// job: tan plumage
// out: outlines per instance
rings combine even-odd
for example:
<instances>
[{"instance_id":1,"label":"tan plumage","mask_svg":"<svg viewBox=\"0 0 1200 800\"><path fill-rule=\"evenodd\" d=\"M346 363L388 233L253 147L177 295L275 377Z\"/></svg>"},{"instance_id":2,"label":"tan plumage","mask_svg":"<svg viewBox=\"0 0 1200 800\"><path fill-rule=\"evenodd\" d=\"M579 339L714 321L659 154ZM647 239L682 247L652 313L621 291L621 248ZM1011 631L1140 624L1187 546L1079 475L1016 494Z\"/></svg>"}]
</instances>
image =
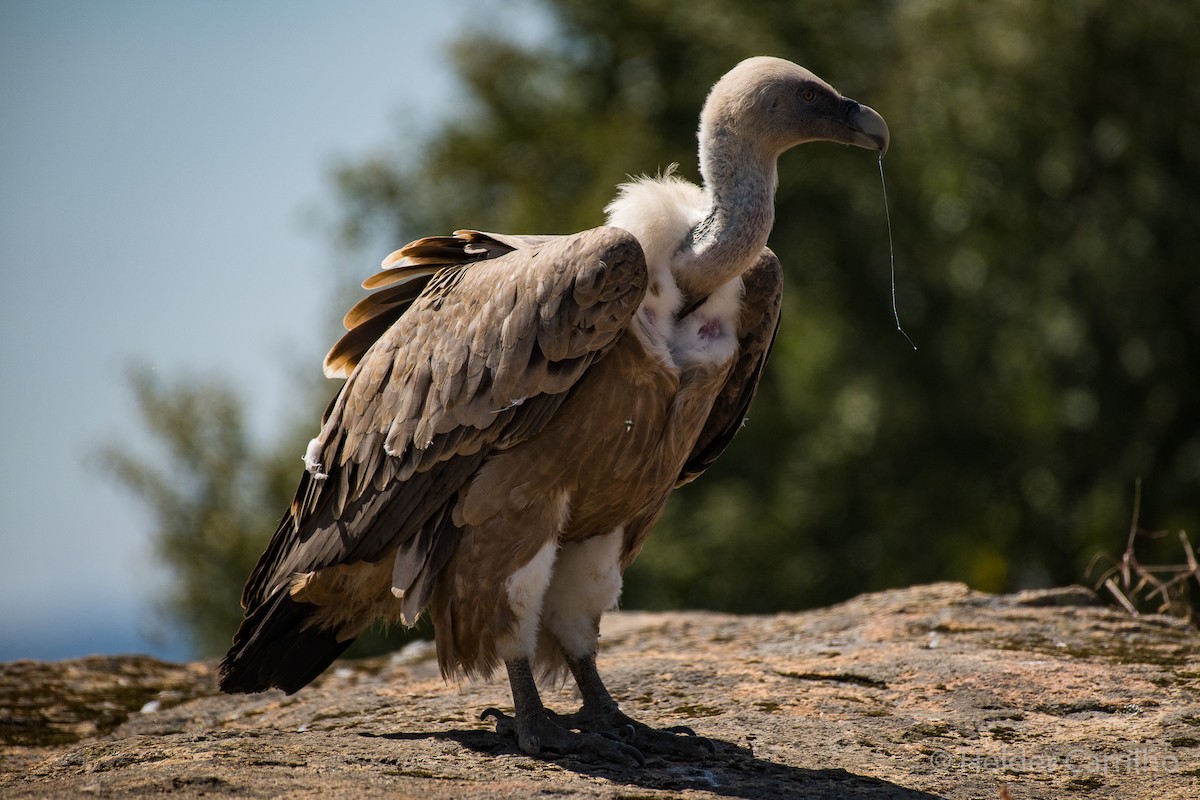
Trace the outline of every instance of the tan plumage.
<instances>
[{"instance_id":1,"label":"tan plumage","mask_svg":"<svg viewBox=\"0 0 1200 800\"><path fill-rule=\"evenodd\" d=\"M296 575L340 564L379 561L405 541L420 537L427 518L451 500L483 462L484 449L505 448L536 433L567 397L566 393L595 359L611 348L644 293L645 274L636 240L617 229L597 229L530 251L511 251L498 259L448 266L432 279L422 295L361 355L348 354L346 364L357 366L327 414L321 433L308 452L310 468L271 546L248 583L242 600L248 609L264 602L270 591ZM332 534L352 518L356 533L349 541ZM580 249L592 257L583 269L572 268ZM404 571L416 581L424 572L408 561ZM329 532L301 539L293 533L310 529ZM409 594L409 621L422 610ZM460 240L466 244L481 234L465 233ZM425 539L435 535L431 526L422 533ZM319 550L311 543L329 538ZM540 309L555 310L543 319Z\"/></svg>"},{"instance_id":2,"label":"tan plumage","mask_svg":"<svg viewBox=\"0 0 1200 800\"><path fill-rule=\"evenodd\" d=\"M783 270L764 243L772 225L776 157L789 146L818 137L885 150L888 130L876 113L842 97L809 72L779 59L750 59L715 86L705 110L700 133L704 190L669 175L626 184L608 210L610 226L568 236L514 236L468 231L415 241L385 259L382 271L363 283L372 293L346 313L347 332L325 358L326 375L347 378L305 455L306 468L293 501L243 591L247 616L221 669L226 691L297 690L322 671L363 629L377 619L412 623L428 608L434 620L439 660L445 673L488 674L503 661L508 669L517 708L514 720L494 713L527 751L596 749L613 758L640 758L638 751L567 731L633 727L638 747L695 756L698 740L640 727L616 710L593 666L600 614L616 602L623 570L633 561L674 488L697 477L721 454L743 422L778 326ZM571 725L544 715L532 680L531 661L546 669L568 666L584 694L584 709Z\"/></svg>"}]
</instances>

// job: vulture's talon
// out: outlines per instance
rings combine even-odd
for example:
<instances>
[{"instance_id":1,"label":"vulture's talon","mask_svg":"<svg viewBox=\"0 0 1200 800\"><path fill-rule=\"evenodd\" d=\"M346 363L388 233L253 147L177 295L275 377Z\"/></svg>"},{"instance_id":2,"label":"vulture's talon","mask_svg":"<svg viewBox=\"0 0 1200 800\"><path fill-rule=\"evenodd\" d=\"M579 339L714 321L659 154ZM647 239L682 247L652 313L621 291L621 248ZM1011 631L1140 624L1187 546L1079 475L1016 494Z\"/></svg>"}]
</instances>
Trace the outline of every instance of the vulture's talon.
<instances>
[{"instance_id":1,"label":"vulture's talon","mask_svg":"<svg viewBox=\"0 0 1200 800\"><path fill-rule=\"evenodd\" d=\"M502 736L515 736L516 730L514 718L505 714L498 709L493 707L489 707L482 712L480 716L480 721L485 721L490 718L495 718L495 727L496 733Z\"/></svg>"},{"instance_id":2,"label":"vulture's talon","mask_svg":"<svg viewBox=\"0 0 1200 800\"><path fill-rule=\"evenodd\" d=\"M716 748L710 740L699 736L688 726L676 726L660 729L651 727L629 717L617 708L600 712L584 709L572 714L559 716L564 724L581 731L615 739L643 753L651 753L692 760L702 759L715 754Z\"/></svg>"},{"instance_id":3,"label":"vulture's talon","mask_svg":"<svg viewBox=\"0 0 1200 800\"><path fill-rule=\"evenodd\" d=\"M644 767L647 762L643 753L636 748L628 745L623 745L623 752L632 757L632 762L628 765L633 766Z\"/></svg>"},{"instance_id":4,"label":"vulture's talon","mask_svg":"<svg viewBox=\"0 0 1200 800\"><path fill-rule=\"evenodd\" d=\"M715 745L708 739L692 733L681 733L666 729L655 729L648 726L638 730L632 744L642 750L689 760L702 760L716 753Z\"/></svg>"},{"instance_id":5,"label":"vulture's talon","mask_svg":"<svg viewBox=\"0 0 1200 800\"><path fill-rule=\"evenodd\" d=\"M481 719L495 718L497 734L514 739L521 751L531 755L555 755L576 757L584 760L617 763L622 763L628 766L645 766L646 760L641 751L620 738L624 731L612 730L602 731L572 730L571 718L545 709L525 717L510 716L493 707L481 713ZM634 728L627 726L631 735Z\"/></svg>"}]
</instances>

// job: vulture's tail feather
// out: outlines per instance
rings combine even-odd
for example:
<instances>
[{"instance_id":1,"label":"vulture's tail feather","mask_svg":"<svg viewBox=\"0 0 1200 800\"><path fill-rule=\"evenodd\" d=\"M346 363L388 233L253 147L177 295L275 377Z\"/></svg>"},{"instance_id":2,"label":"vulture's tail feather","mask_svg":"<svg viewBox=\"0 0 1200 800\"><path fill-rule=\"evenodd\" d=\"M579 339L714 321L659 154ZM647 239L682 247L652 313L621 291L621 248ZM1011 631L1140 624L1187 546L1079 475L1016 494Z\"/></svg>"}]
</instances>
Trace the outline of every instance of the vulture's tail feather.
<instances>
[{"instance_id":1,"label":"vulture's tail feather","mask_svg":"<svg viewBox=\"0 0 1200 800\"><path fill-rule=\"evenodd\" d=\"M219 685L221 690L228 693L254 693L278 687L290 695L317 678L354 640L338 641L335 630L323 630L308 625L316 606L294 601L283 587L264 603L250 611L235 635L233 645L220 664Z\"/></svg>"}]
</instances>

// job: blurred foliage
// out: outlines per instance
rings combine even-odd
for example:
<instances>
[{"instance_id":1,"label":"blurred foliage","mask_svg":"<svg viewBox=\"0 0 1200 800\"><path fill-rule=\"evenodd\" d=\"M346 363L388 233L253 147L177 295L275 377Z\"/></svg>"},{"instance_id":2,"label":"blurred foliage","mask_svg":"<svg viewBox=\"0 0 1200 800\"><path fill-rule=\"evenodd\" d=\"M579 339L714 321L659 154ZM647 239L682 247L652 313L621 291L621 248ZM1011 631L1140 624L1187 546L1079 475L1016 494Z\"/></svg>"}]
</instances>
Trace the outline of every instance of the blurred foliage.
<instances>
[{"instance_id":1,"label":"blurred foliage","mask_svg":"<svg viewBox=\"0 0 1200 800\"><path fill-rule=\"evenodd\" d=\"M108 444L96 455L106 472L139 496L153 513L155 556L172 570L168 591L157 603L167 637L182 633L196 653L213 656L225 653L243 616L240 604L241 588L274 529L274 523L293 498L302 454L314 428L313 420L307 415L287 426L279 441L266 448L255 446L243 419L244 398L221 376L185 375L164 383L148 366L131 368L129 378L142 425L161 447L157 453L140 453L123 441ZM359 656L382 652L415 636L431 636L431 630L426 623L404 636L373 629L358 640L350 653ZM301 394L314 398L313 407L328 393L328 382L301 384Z\"/></svg>"},{"instance_id":2,"label":"blurred foliage","mask_svg":"<svg viewBox=\"0 0 1200 800\"><path fill-rule=\"evenodd\" d=\"M747 427L708 475L679 493L626 581L626 607L684 606L755 612L825 603L865 590L938 579L964 580L984 590L1079 581L1096 549L1120 550L1134 481L1143 478L1142 518L1170 530L1200 528L1200 287L1196 271L1200 229L1200 83L1185 79L1200 56L1196 14L1183 3L1037 0L813 3L698 0L685 8L662 0L545 0L561 35L536 47L506 44L496 28L464 35L453 56L470 100L419 146L345 165L337 173L346 250L465 227L526 232L567 232L597 225L617 182L676 163L694 180L696 120L708 86L749 54L775 54L803 64L885 115L894 137L885 165L894 228L899 314L920 350L912 351L891 321L887 229L877 167L868 152L807 145L782 157L774 247L789 273L783 327ZM196 539L162 551L181 576L263 544L276 512L203 470L223 468L220 454L160 480L210 483L161 535ZM197 555L222 513L252 542ZM131 483L156 503L159 484L133 472ZM212 611L184 610L188 625ZM165 441L180 433L151 425Z\"/></svg>"},{"instance_id":3,"label":"blurred foliage","mask_svg":"<svg viewBox=\"0 0 1200 800\"><path fill-rule=\"evenodd\" d=\"M255 453L244 424L241 398L220 379L186 376L165 384L146 367L132 369L130 379L143 426L164 447L153 457L133 452L126 444L110 444L101 455L106 468L146 502L155 517L155 555L173 569L171 587L160 603L160 611L179 624L199 653L216 653L225 650L242 616L238 601L242 585L263 546L261 533L267 525L266 509L282 508L291 496L295 462L285 464L267 454Z\"/></svg>"}]
</instances>

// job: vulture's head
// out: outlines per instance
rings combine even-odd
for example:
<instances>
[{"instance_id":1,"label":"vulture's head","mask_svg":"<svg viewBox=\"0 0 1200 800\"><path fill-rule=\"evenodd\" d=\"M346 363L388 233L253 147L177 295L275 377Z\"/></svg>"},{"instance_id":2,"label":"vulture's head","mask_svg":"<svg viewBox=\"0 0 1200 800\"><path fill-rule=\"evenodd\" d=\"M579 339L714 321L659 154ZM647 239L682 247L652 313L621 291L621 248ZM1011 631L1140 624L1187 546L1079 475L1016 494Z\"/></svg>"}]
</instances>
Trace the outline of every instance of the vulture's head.
<instances>
[{"instance_id":1,"label":"vulture's head","mask_svg":"<svg viewBox=\"0 0 1200 800\"><path fill-rule=\"evenodd\" d=\"M783 59L768 57L754 57L741 62L715 84L708 97L701 116L700 135L701 149L731 136L743 148L763 158L774 158L795 145L813 141L831 141L886 152L889 141L888 127L882 117L871 108L843 96L826 82L806 69Z\"/></svg>"}]
</instances>

